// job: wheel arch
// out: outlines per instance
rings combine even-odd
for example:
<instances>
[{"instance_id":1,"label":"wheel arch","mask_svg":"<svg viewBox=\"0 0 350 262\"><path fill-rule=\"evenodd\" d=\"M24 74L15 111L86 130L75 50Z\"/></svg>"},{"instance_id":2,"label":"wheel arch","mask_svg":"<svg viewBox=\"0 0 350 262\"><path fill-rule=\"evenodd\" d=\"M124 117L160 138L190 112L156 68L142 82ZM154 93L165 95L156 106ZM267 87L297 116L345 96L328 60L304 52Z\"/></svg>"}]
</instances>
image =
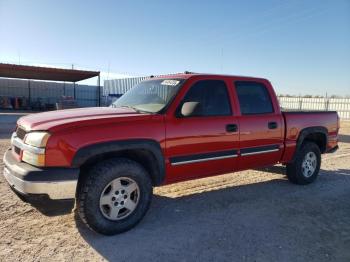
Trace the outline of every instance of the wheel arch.
<instances>
[{"instance_id":1,"label":"wheel arch","mask_svg":"<svg viewBox=\"0 0 350 262\"><path fill-rule=\"evenodd\" d=\"M296 153L298 152L305 141L308 141L313 142L319 146L321 153L325 153L327 148L328 138L328 130L324 127L320 126L316 126L314 127L308 127L301 130L298 137L296 145Z\"/></svg>"},{"instance_id":2,"label":"wheel arch","mask_svg":"<svg viewBox=\"0 0 350 262\"><path fill-rule=\"evenodd\" d=\"M119 157L127 158L137 162L143 166L147 170L151 177L152 183L155 186L162 184L165 177L165 163L161 148L158 142L150 139L132 139L134 140L129 140L106 142L85 146L77 151L72 161L72 166L80 168L80 173L83 174L93 165L102 160L110 158Z\"/></svg>"}]
</instances>

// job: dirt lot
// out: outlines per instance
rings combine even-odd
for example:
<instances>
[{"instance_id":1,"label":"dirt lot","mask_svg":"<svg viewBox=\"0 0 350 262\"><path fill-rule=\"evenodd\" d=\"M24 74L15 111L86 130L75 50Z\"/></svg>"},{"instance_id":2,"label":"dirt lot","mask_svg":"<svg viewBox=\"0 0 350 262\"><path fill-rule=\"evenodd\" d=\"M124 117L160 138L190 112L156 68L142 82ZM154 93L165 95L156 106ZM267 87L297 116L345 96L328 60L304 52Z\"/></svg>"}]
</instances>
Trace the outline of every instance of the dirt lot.
<instances>
[{"instance_id":1,"label":"dirt lot","mask_svg":"<svg viewBox=\"0 0 350 262\"><path fill-rule=\"evenodd\" d=\"M225 175L156 188L152 206L144 219L137 227L126 233L111 237L101 236L86 229L73 213L60 216L45 216L28 204L23 203L11 190L0 175L0 261L7 261L86 260L147 261L350 261L350 122L342 122L340 150L336 153L324 156L320 176L316 182L307 186L297 186L289 183L285 178L283 167L277 166L266 170L254 170ZM8 133L0 137L0 158L9 145Z\"/></svg>"}]
</instances>

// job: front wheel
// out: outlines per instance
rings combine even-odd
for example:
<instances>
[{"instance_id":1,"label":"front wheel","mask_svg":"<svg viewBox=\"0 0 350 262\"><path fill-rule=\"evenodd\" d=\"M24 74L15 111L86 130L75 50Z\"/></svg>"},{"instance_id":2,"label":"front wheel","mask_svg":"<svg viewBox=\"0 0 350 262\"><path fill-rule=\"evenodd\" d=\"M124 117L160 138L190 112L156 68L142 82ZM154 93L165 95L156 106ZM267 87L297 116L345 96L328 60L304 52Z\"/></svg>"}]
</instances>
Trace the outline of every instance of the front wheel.
<instances>
[{"instance_id":1,"label":"front wheel","mask_svg":"<svg viewBox=\"0 0 350 262\"><path fill-rule=\"evenodd\" d=\"M121 159L109 159L95 165L90 171L82 182L77 198L77 210L82 220L89 227L95 231L107 235L112 235L123 232L132 228L142 219L149 207L152 196L152 185L150 177L146 170L138 163L128 159Z\"/></svg>"},{"instance_id":2,"label":"front wheel","mask_svg":"<svg viewBox=\"0 0 350 262\"><path fill-rule=\"evenodd\" d=\"M294 162L287 164L287 168L286 171L288 179L293 183L303 185L311 183L317 178L320 169L321 161L321 153L319 147L315 143L311 142L305 142L302 146L298 153L297 151L296 156Z\"/></svg>"}]
</instances>

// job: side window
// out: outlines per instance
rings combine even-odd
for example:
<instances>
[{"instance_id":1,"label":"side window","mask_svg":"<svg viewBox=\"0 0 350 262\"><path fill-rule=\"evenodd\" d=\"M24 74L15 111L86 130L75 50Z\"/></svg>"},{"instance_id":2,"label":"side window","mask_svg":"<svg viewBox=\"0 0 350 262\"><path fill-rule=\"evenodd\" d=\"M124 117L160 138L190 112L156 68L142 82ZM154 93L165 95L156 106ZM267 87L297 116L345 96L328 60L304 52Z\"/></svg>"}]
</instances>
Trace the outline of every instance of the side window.
<instances>
[{"instance_id":1,"label":"side window","mask_svg":"<svg viewBox=\"0 0 350 262\"><path fill-rule=\"evenodd\" d=\"M202 80L195 83L189 90L185 96L182 105L183 107L187 106L185 104L192 106L190 107L196 106L195 110L191 109L191 113L186 116L224 116L231 115L231 106L229 100L229 96L225 82L220 80Z\"/></svg>"},{"instance_id":2,"label":"side window","mask_svg":"<svg viewBox=\"0 0 350 262\"><path fill-rule=\"evenodd\" d=\"M240 106L241 114L245 115L250 114L259 114L272 113L274 112L270 96L266 88L263 84L255 82L247 82L241 81L243 82L235 82L236 92L239 100Z\"/></svg>"}]
</instances>

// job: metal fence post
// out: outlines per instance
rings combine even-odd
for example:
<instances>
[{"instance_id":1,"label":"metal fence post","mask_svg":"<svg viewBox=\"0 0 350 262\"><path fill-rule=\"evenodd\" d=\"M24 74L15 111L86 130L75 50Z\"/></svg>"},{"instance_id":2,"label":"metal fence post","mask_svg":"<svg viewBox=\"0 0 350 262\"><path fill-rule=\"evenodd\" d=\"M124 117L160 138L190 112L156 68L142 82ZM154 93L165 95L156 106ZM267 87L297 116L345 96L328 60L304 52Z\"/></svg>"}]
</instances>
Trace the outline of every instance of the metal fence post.
<instances>
[{"instance_id":1,"label":"metal fence post","mask_svg":"<svg viewBox=\"0 0 350 262\"><path fill-rule=\"evenodd\" d=\"M326 97L325 100L326 98L325 103L326 101L325 106L325 110L328 111L329 111L329 98Z\"/></svg>"},{"instance_id":2,"label":"metal fence post","mask_svg":"<svg viewBox=\"0 0 350 262\"><path fill-rule=\"evenodd\" d=\"M31 107L31 91L30 80L28 80L28 107Z\"/></svg>"}]
</instances>

